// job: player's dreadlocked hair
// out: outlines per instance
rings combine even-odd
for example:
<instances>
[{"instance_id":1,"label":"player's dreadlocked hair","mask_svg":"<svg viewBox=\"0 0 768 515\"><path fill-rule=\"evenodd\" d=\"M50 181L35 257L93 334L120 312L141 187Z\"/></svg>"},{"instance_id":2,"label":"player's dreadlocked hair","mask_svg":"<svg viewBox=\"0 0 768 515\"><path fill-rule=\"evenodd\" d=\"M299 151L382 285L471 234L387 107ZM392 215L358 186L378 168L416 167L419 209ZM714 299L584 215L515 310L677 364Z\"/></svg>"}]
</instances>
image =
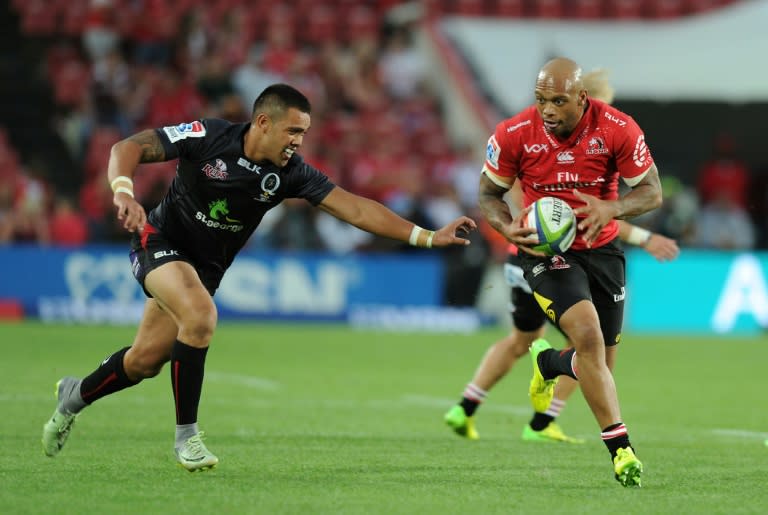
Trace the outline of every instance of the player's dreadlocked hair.
<instances>
[{"instance_id":1,"label":"player's dreadlocked hair","mask_svg":"<svg viewBox=\"0 0 768 515\"><path fill-rule=\"evenodd\" d=\"M284 113L288 108L295 108L302 112L309 114L311 111L311 106L309 100L301 92L289 85L285 84L273 84L266 88L256 99L253 106L252 116L256 116L259 113L263 112L273 116Z\"/></svg>"},{"instance_id":2,"label":"player's dreadlocked hair","mask_svg":"<svg viewBox=\"0 0 768 515\"><path fill-rule=\"evenodd\" d=\"M589 96L609 104L613 103L615 91L608 79L609 71L599 68L591 71L583 75L582 79L584 87L587 91Z\"/></svg>"}]
</instances>

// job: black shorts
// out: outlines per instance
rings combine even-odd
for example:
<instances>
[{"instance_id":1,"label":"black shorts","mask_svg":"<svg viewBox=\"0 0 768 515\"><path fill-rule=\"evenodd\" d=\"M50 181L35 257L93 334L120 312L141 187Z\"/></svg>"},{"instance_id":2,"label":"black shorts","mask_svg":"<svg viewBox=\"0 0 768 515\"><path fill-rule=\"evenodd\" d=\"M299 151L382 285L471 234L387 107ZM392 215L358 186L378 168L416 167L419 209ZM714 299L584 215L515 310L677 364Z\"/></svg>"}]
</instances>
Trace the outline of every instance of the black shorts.
<instances>
[{"instance_id":1,"label":"black shorts","mask_svg":"<svg viewBox=\"0 0 768 515\"><path fill-rule=\"evenodd\" d=\"M525 278L537 297L538 303L552 323L559 327L559 317L568 309L579 301L588 300L594 304L597 311L606 347L616 345L620 342L625 298L625 258L622 248L614 241L599 248L573 251L551 257L541 258L525 254L520 256Z\"/></svg>"},{"instance_id":2,"label":"black shorts","mask_svg":"<svg viewBox=\"0 0 768 515\"><path fill-rule=\"evenodd\" d=\"M132 273L141 286L146 296L152 298L145 286L145 279L149 272L168 262L181 261L188 263L196 270L204 286L212 297L218 287L225 271L208 267L199 266L185 252L169 242L157 229L147 223L142 233L134 233L131 240L130 258Z\"/></svg>"},{"instance_id":3,"label":"black shorts","mask_svg":"<svg viewBox=\"0 0 768 515\"><path fill-rule=\"evenodd\" d=\"M504 267L505 278L507 283L510 287L510 312L513 324L516 329L527 332L535 331L542 327L547 321L547 318L535 300L525 279L519 256L510 253L507 262Z\"/></svg>"}]
</instances>

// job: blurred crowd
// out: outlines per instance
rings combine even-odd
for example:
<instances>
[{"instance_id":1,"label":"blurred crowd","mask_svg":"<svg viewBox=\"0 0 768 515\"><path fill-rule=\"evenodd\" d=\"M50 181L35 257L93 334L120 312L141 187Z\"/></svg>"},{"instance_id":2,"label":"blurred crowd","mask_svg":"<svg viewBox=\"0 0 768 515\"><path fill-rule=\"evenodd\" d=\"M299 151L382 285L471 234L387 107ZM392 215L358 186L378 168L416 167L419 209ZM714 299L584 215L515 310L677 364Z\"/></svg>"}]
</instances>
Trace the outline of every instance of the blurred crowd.
<instances>
[{"instance_id":1,"label":"blurred crowd","mask_svg":"<svg viewBox=\"0 0 768 515\"><path fill-rule=\"evenodd\" d=\"M346 189L376 199L423 226L438 227L462 213L478 218L476 200L483 142L452 141L444 129L440 100L427 76L428 65L414 45L412 22L385 16L397 0L362 1L336 0L333 8L326 2L295 0L289 3L230 0L79 0L64 2L25 1L17 9L41 9L36 23L63 24L67 33L49 38L42 70L54 96L56 132L81 170L75 195L60 193L52 184L51 173L41 161L22 162L0 127L0 242L33 242L64 245L128 240L114 219L111 191L104 176L110 148L117 141L139 130L176 124L204 117L220 117L235 121L248 121L253 100L264 87L275 82L288 82L307 94L313 105L313 126L299 153ZM700 165L697 184L685 184L673 177L665 177L665 207L639 221L648 228L677 239L681 245L722 249L768 248L768 186L763 174L749 169L739 157L738 143L724 133L714 142L712 159ZM355 250L387 250L395 245L340 223L302 201L288 201L270 213L250 244L261 248L347 252ZM149 211L163 196L174 174L174 162L141 166L136 177L136 196ZM461 259L481 265L493 252L490 233L478 232L479 251ZM45 19L61 3L67 18Z\"/></svg>"}]
</instances>

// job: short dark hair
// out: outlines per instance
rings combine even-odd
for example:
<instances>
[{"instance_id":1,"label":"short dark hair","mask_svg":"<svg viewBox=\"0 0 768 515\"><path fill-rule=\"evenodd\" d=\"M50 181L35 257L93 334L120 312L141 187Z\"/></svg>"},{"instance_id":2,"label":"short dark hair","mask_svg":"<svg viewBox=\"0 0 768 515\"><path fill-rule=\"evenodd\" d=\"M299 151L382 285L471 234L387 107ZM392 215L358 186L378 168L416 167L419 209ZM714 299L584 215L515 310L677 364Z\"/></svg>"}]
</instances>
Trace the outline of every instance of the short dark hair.
<instances>
[{"instance_id":1,"label":"short dark hair","mask_svg":"<svg viewBox=\"0 0 768 515\"><path fill-rule=\"evenodd\" d=\"M262 93L254 100L252 115L254 118L259 112L264 112L272 116L275 116L284 112L290 108L295 108L307 114L311 114L311 106L309 101L306 96L292 86L285 84L272 84L262 91Z\"/></svg>"}]
</instances>

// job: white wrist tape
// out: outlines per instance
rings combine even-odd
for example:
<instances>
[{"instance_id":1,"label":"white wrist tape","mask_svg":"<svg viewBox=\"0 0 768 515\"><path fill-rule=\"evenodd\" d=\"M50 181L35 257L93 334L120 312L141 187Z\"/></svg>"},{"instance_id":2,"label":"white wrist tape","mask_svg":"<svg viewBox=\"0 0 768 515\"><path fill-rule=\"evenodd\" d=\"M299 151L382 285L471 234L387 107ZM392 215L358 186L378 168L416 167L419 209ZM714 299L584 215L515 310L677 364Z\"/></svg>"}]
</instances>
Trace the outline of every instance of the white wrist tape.
<instances>
[{"instance_id":1,"label":"white wrist tape","mask_svg":"<svg viewBox=\"0 0 768 515\"><path fill-rule=\"evenodd\" d=\"M426 248L432 248L432 243L435 232L433 231L429 231L429 233L428 237L426 241Z\"/></svg>"},{"instance_id":2,"label":"white wrist tape","mask_svg":"<svg viewBox=\"0 0 768 515\"><path fill-rule=\"evenodd\" d=\"M114 189L114 194L120 193L124 193L128 195L134 199L134 195L133 190L126 187L121 186Z\"/></svg>"},{"instance_id":3,"label":"white wrist tape","mask_svg":"<svg viewBox=\"0 0 768 515\"><path fill-rule=\"evenodd\" d=\"M131 188L133 188L133 182L131 178L126 176L118 176L110 182L111 189L115 192L117 188L119 183L125 183Z\"/></svg>"},{"instance_id":4,"label":"white wrist tape","mask_svg":"<svg viewBox=\"0 0 768 515\"><path fill-rule=\"evenodd\" d=\"M633 226L627 238L627 242L634 245L638 246L642 246L647 243L650 238L652 234L651 231L644 229L639 227Z\"/></svg>"},{"instance_id":5,"label":"white wrist tape","mask_svg":"<svg viewBox=\"0 0 768 515\"><path fill-rule=\"evenodd\" d=\"M435 233L434 231L426 230L418 226L414 225L409 238L409 245L414 246L428 248L432 248L432 243ZM426 232L427 234L425 241L422 243L419 242L422 232Z\"/></svg>"},{"instance_id":6,"label":"white wrist tape","mask_svg":"<svg viewBox=\"0 0 768 515\"><path fill-rule=\"evenodd\" d=\"M409 244L412 246L418 246L418 240L421 233L424 229L416 225L413 226L409 239Z\"/></svg>"}]
</instances>

